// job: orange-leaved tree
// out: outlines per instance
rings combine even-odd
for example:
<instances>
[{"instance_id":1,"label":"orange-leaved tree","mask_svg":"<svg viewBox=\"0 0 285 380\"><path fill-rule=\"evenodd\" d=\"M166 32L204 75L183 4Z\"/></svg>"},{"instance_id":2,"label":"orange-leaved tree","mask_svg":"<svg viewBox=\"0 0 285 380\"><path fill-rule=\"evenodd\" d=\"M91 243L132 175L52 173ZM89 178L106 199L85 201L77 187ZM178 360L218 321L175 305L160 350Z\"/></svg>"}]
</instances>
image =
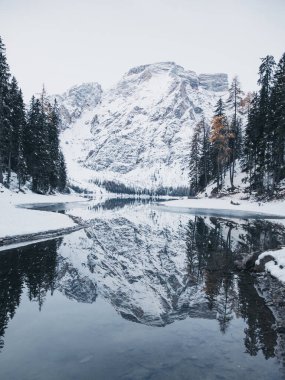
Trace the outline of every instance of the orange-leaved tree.
<instances>
[{"instance_id":1,"label":"orange-leaved tree","mask_svg":"<svg viewBox=\"0 0 285 380\"><path fill-rule=\"evenodd\" d=\"M212 120L210 140L212 144L213 160L214 160L213 164L215 167L217 186L218 190L222 185L223 177L223 173L229 160L231 150L229 146L229 142L233 137L228 125L227 119L225 115L219 116L214 116Z\"/></svg>"}]
</instances>

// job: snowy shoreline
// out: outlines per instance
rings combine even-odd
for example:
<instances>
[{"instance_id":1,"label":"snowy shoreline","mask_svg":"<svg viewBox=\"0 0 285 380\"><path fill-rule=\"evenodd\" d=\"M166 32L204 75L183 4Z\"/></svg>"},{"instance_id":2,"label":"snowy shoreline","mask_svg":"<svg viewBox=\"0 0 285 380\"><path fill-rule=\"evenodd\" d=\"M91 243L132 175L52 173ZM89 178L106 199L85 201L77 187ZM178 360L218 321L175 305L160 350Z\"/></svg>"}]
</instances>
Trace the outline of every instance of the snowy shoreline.
<instances>
[{"instance_id":1,"label":"snowy shoreline","mask_svg":"<svg viewBox=\"0 0 285 380\"><path fill-rule=\"evenodd\" d=\"M0 238L0 252L2 251L11 249L40 242L40 241L44 241L56 238L76 231L85 227L79 224L76 224L72 227L67 227L51 230L44 230L44 231L27 234L16 235L4 237L5 238Z\"/></svg>"},{"instance_id":2,"label":"snowy shoreline","mask_svg":"<svg viewBox=\"0 0 285 380\"><path fill-rule=\"evenodd\" d=\"M56 237L60 234L68 233L81 228L85 226L85 222L88 223L88 218L81 218L79 222L70 214L63 214L46 210L38 210L30 206L38 205L40 206L62 204L80 203L89 201L92 198L86 198L77 194L66 194L42 195L33 193L28 190L27 193L17 192L6 189L4 186L0 186L0 247L3 246L7 247L12 244L48 238L52 236ZM109 194L105 191L97 191L93 193L93 202L99 203L111 198L125 198L124 195L116 194Z\"/></svg>"},{"instance_id":3,"label":"snowy shoreline","mask_svg":"<svg viewBox=\"0 0 285 380\"><path fill-rule=\"evenodd\" d=\"M4 244L4 242L11 241L26 241L28 236L34 237L38 234L49 233L56 233L61 230L70 230L78 228L78 224L73 221L69 216L63 214L51 212L27 209L23 207L26 204L40 204L44 203L49 204L61 203L80 202L87 200L77 195L64 195L60 194L50 195L42 195L31 193L26 194L13 192L1 187L0 192L0 243Z\"/></svg>"},{"instance_id":4,"label":"snowy shoreline","mask_svg":"<svg viewBox=\"0 0 285 380\"><path fill-rule=\"evenodd\" d=\"M250 212L259 214L263 214L266 220L266 216L271 217L275 215L279 218L280 223L285 224L285 200L281 201L273 201L265 203L251 202L233 198L234 197L228 197L223 199L207 198L191 199L185 198L160 203L164 206L175 209L177 211L181 210L198 209L224 210L246 212ZM260 265L262 259L266 259L269 260L264 267L265 272L267 272L284 284L285 282L285 247L279 247L281 248L273 251L266 251L260 254L255 262L256 267Z\"/></svg>"},{"instance_id":5,"label":"snowy shoreline","mask_svg":"<svg viewBox=\"0 0 285 380\"><path fill-rule=\"evenodd\" d=\"M266 214L279 216L285 218L285 200L281 201L274 201L265 203L257 202L253 202L236 199L231 197L231 198L220 199L214 198L205 198L189 199L185 197L175 200L166 201L159 204L169 207L195 209L229 210L260 213L264 214L265 219L266 218ZM240 204L234 204L231 202L238 203Z\"/></svg>"}]
</instances>

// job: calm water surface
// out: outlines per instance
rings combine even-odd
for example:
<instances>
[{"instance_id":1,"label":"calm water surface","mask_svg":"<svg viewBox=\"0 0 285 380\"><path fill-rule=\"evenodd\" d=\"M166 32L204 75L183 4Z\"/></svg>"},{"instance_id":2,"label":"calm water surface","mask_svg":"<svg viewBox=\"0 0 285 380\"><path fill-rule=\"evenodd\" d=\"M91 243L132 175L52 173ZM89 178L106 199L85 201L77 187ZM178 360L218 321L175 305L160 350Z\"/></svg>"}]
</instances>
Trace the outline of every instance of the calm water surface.
<instances>
[{"instance_id":1,"label":"calm water surface","mask_svg":"<svg viewBox=\"0 0 285 380\"><path fill-rule=\"evenodd\" d=\"M274 331L274 317L256 289L257 278L247 273L234 271L234 261L245 253L268 250L284 244L284 222L280 220L265 220L253 215L219 215L196 211L193 215L172 212L153 204L113 200L97 207L89 204L50 206L46 209L92 218L91 227L60 238L0 252L0 380L63 379L107 379L241 379L283 379L284 337Z\"/></svg>"}]
</instances>

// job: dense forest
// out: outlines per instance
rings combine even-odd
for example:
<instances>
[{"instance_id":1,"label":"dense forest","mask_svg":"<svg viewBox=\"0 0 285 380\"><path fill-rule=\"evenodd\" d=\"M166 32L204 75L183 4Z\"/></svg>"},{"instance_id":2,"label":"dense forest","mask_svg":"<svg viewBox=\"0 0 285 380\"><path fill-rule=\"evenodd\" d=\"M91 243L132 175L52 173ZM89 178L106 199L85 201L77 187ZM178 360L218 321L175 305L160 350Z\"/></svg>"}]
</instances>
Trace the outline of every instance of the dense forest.
<instances>
[{"instance_id":1,"label":"dense forest","mask_svg":"<svg viewBox=\"0 0 285 380\"><path fill-rule=\"evenodd\" d=\"M60 118L56 102L52 105L48 102L44 88L40 98L33 97L27 110L26 111L22 93L15 78L11 76L9 67L6 57L5 47L0 37L0 183L10 189L12 181L12 174L16 173L18 188L20 189L26 182L30 184L31 189L35 192L42 193L50 193L56 191L63 191L66 187L66 171L64 158L59 146L59 134Z\"/></svg>"},{"instance_id":2,"label":"dense forest","mask_svg":"<svg viewBox=\"0 0 285 380\"><path fill-rule=\"evenodd\" d=\"M284 183L285 175L285 53L276 66L273 56L264 57L259 68L259 91L255 93L250 93L244 96L237 77L234 78L228 92L227 100L219 99L210 126L204 118L195 126L190 149L190 194L193 195L206 190L209 184L214 184L213 192L217 193L223 190L234 191L239 184L236 177L239 172L243 172L244 181L246 185L245 190L250 194L266 197L278 196L278 192Z\"/></svg>"}]
</instances>

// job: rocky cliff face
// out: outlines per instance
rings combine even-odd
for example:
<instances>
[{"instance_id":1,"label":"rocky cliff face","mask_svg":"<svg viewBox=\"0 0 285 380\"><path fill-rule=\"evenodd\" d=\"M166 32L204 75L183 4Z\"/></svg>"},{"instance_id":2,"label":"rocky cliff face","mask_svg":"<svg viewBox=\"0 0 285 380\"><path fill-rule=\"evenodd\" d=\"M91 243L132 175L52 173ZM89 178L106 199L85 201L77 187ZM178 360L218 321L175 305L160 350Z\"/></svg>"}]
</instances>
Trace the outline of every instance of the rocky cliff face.
<instances>
[{"instance_id":1,"label":"rocky cliff face","mask_svg":"<svg viewBox=\"0 0 285 380\"><path fill-rule=\"evenodd\" d=\"M219 97L223 95L228 86L227 74L197 74L171 62L165 62L131 68L115 86L101 95L100 88L93 85L91 92L87 91L89 101L84 102L85 91L79 96L77 90L70 91L60 100L64 110L71 107L65 120L71 120L70 131L62 136L63 145L68 157L68 149L73 149L72 159L67 162L72 177L77 175L72 169L74 163L81 162L81 166L90 169L93 178L115 180L134 186L152 189L164 186L175 186L188 185L188 164L189 146L192 133L194 127L204 114L208 120L212 117L213 109ZM78 154L70 145L70 140L75 133L76 138L73 144L86 147ZM75 106L69 107L74 101L73 91L77 92ZM93 105L90 100L93 96Z\"/></svg>"},{"instance_id":2,"label":"rocky cliff face","mask_svg":"<svg viewBox=\"0 0 285 380\"><path fill-rule=\"evenodd\" d=\"M74 86L61 95L56 95L49 98L52 103L55 99L57 101L61 115L62 123L62 129L64 129L71 126L76 120L80 118L83 112L87 110L94 110L98 103L100 102L102 94L102 90L101 86L97 83L83 83L83 84Z\"/></svg>"},{"instance_id":3,"label":"rocky cliff face","mask_svg":"<svg viewBox=\"0 0 285 380\"><path fill-rule=\"evenodd\" d=\"M210 91L220 92L227 91L228 89L228 78L227 74L226 74L220 73L222 74L200 74L199 77L199 86L204 89Z\"/></svg>"}]
</instances>

